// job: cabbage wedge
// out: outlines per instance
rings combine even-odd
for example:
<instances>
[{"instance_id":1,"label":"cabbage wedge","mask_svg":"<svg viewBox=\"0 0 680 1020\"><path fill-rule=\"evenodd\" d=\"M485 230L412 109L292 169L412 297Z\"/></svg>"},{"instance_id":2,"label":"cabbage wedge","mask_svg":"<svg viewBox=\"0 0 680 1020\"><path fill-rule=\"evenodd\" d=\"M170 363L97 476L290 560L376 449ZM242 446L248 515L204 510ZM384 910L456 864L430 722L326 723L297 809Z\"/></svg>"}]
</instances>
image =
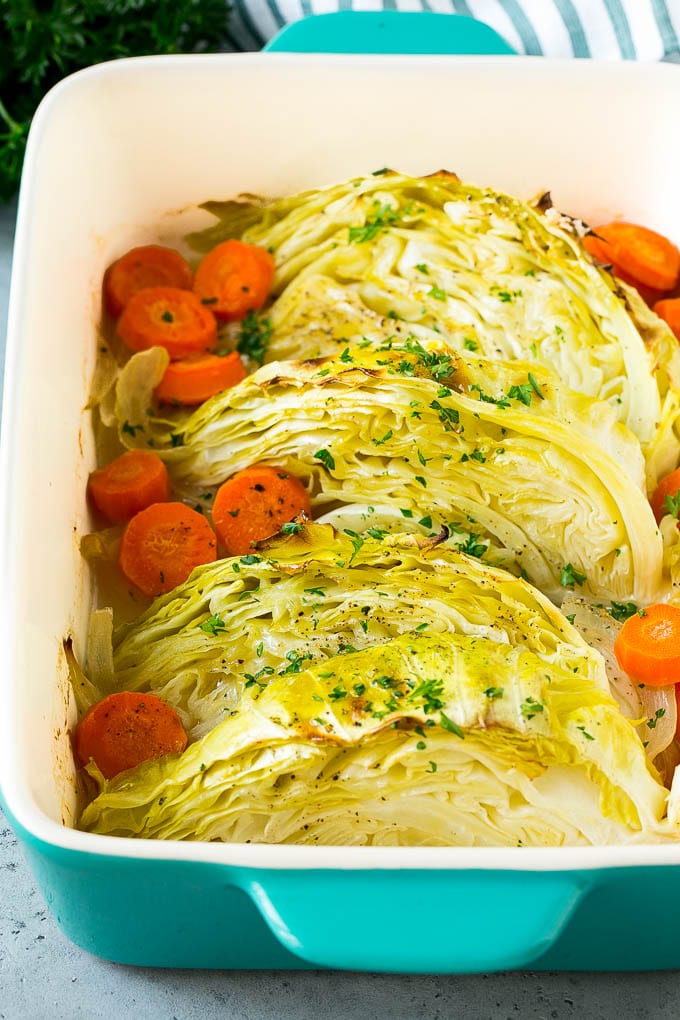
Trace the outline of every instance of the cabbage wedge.
<instances>
[{"instance_id":1,"label":"cabbage wedge","mask_svg":"<svg viewBox=\"0 0 680 1020\"><path fill-rule=\"evenodd\" d=\"M81 828L116 836L277 843L356 845L450 845L541 846L618 843L662 838L668 793L646 761L641 742L608 693L557 661L550 664L527 647L498 642L489 637L448 632L436 635L407 634L351 654L339 655L296 674L276 675L263 690L251 686L227 718L183 753L144 764L107 782L91 767L101 791L82 813Z\"/></svg>"},{"instance_id":2,"label":"cabbage wedge","mask_svg":"<svg viewBox=\"0 0 680 1020\"><path fill-rule=\"evenodd\" d=\"M529 648L548 666L558 662L593 685L608 689L603 662L548 599L526 582L434 540L420 540L413 536L337 534L331 526L309 523L293 535L276 538L253 555L222 560L196 570L185 584L157 599L138 619L115 630L113 637L113 686L117 689L153 692L174 706L193 740L203 735L235 707L244 689L265 687L276 676L296 675L307 666L374 645L409 632L436 634L451 632L480 636L501 644Z\"/></svg>"},{"instance_id":3,"label":"cabbage wedge","mask_svg":"<svg viewBox=\"0 0 680 1020\"><path fill-rule=\"evenodd\" d=\"M267 357L271 361L336 354L356 335L379 344L388 336L442 340L455 351L472 350L492 358L523 358L552 369L572 389L609 400L619 416L639 438L649 459L649 488L655 485L658 471L680 456L680 441L673 427L679 414L680 355L670 329L648 311L635 293L593 262L579 240L584 226L556 213L548 199L532 205L486 188L476 187L444 171L421 179L383 170L371 176L271 201L248 198L243 202L207 203L205 207L219 222L188 240L201 252L233 235L270 249L276 259L275 300L266 314L272 326Z\"/></svg>"},{"instance_id":4,"label":"cabbage wedge","mask_svg":"<svg viewBox=\"0 0 680 1020\"><path fill-rule=\"evenodd\" d=\"M663 544L644 492L644 463L637 438L615 418L610 406L561 386L553 374L521 361L499 362L427 349L412 339L401 345L389 342L376 350L348 346L339 357L317 361L273 363L260 369L237 386L216 396L181 421L141 414L149 405L155 378L149 363L164 360L154 350L132 358L118 383L118 417L121 439L128 447L150 445L166 460L175 490L194 499L203 498L234 473L258 462L285 467L308 486L315 517L338 506L381 503L398 508L404 514L469 531L504 552L499 562L512 563L555 601L573 584L595 597L649 602L661 586Z\"/></svg>"}]
</instances>

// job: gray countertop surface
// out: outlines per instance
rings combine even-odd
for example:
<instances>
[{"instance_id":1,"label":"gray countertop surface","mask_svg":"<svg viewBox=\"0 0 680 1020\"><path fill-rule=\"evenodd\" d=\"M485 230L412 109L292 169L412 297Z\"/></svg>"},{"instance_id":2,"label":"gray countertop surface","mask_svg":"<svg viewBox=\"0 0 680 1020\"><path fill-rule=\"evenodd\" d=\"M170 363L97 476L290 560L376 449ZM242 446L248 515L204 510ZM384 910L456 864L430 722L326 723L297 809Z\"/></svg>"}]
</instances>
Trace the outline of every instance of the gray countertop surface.
<instances>
[{"instance_id":1,"label":"gray countertop surface","mask_svg":"<svg viewBox=\"0 0 680 1020\"><path fill-rule=\"evenodd\" d=\"M13 833L0 814L0 1020L58 1020L135 1017L177 1020L228 1018L235 1020L352 1020L402 1020L468 1020L488 1018L530 1020L610 1020L669 1020L680 1016L680 972L593 974L519 972L470 976L441 976L385 975L329 972L273 972L185 971L135 968L113 964L93 957L72 945L60 932L35 884ZM0 206L0 371L2 375L15 206ZM654 931L645 931L642 917L640 938L655 938Z\"/></svg>"}]
</instances>

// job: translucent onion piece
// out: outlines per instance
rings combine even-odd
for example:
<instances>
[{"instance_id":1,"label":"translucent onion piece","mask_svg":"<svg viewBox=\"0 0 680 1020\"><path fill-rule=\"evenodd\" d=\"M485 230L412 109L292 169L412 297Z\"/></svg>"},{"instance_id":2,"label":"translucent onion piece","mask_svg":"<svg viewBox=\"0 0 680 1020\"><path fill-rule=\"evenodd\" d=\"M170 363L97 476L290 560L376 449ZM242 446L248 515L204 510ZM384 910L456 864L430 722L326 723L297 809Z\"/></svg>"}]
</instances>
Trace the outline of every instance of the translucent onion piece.
<instances>
[{"instance_id":1,"label":"translucent onion piece","mask_svg":"<svg viewBox=\"0 0 680 1020\"><path fill-rule=\"evenodd\" d=\"M662 687L641 685L639 689L641 703L645 722L638 728L646 748L648 757L652 760L668 748L674 738L677 721L677 711L674 685Z\"/></svg>"},{"instance_id":2,"label":"translucent onion piece","mask_svg":"<svg viewBox=\"0 0 680 1020\"><path fill-rule=\"evenodd\" d=\"M113 633L113 610L109 607L95 611L91 614L87 642L86 670L92 683L104 693L114 690L114 674L112 637Z\"/></svg>"},{"instance_id":3,"label":"translucent onion piece","mask_svg":"<svg viewBox=\"0 0 680 1020\"><path fill-rule=\"evenodd\" d=\"M669 747L674 738L677 719L677 712L674 685L667 687L655 687L636 684L619 666L613 648L614 642L621 626L601 604L591 603L576 595L569 593L562 602L562 611L573 620L574 625L589 644L603 655L611 692L625 717L633 721L640 721L637 729L646 751L648 758L652 761Z\"/></svg>"}]
</instances>

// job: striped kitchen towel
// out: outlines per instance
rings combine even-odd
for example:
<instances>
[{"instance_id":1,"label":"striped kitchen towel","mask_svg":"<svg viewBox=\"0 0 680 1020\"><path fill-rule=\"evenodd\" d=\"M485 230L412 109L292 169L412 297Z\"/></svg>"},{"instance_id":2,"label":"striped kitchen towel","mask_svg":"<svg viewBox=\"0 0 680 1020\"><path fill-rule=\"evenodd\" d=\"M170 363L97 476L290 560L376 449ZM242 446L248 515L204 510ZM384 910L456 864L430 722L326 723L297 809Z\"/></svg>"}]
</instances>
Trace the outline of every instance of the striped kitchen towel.
<instances>
[{"instance_id":1,"label":"striped kitchen towel","mask_svg":"<svg viewBox=\"0 0 680 1020\"><path fill-rule=\"evenodd\" d=\"M467 15L491 26L518 53L561 58L582 57L635 60L672 60L680 62L680 0L231 0L230 40L233 50L258 50L285 25L310 15L331 13L339 10L378 11L384 10L423 11Z\"/></svg>"}]
</instances>

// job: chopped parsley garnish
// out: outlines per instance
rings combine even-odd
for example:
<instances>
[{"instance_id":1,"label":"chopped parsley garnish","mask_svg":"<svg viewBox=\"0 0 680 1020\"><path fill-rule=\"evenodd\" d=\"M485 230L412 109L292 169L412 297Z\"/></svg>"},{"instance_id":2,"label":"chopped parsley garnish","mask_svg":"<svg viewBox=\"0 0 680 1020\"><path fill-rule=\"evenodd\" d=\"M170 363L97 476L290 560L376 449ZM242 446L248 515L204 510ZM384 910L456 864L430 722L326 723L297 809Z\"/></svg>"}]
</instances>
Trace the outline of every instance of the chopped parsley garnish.
<instances>
[{"instance_id":1,"label":"chopped parsley garnish","mask_svg":"<svg viewBox=\"0 0 680 1020\"><path fill-rule=\"evenodd\" d=\"M430 768L426 770L429 773L433 774L437 772L437 766L436 762L432 761L427 762L429 763Z\"/></svg>"},{"instance_id":2,"label":"chopped parsley garnish","mask_svg":"<svg viewBox=\"0 0 680 1020\"><path fill-rule=\"evenodd\" d=\"M429 679L420 682L408 697L409 702L420 698L423 702L423 709L426 714L430 714L443 708L443 702L439 696L443 694L444 688L444 684L442 680L438 679Z\"/></svg>"},{"instance_id":3,"label":"chopped parsley garnish","mask_svg":"<svg viewBox=\"0 0 680 1020\"><path fill-rule=\"evenodd\" d=\"M393 436L392 430L388 430L380 439L372 439L373 444L377 446L381 445L388 441Z\"/></svg>"},{"instance_id":4,"label":"chopped parsley garnish","mask_svg":"<svg viewBox=\"0 0 680 1020\"><path fill-rule=\"evenodd\" d=\"M648 728L652 729L656 728L657 723L665 714L665 708L660 708L656 710L654 717L648 719L646 724Z\"/></svg>"},{"instance_id":5,"label":"chopped parsley garnish","mask_svg":"<svg viewBox=\"0 0 680 1020\"><path fill-rule=\"evenodd\" d=\"M464 739L464 734L461 728L443 712L440 712L440 724L442 728L449 732L453 733L461 739Z\"/></svg>"},{"instance_id":6,"label":"chopped parsley garnish","mask_svg":"<svg viewBox=\"0 0 680 1020\"><path fill-rule=\"evenodd\" d=\"M335 470L335 462L333 457L327 449L321 449L314 454L314 458L320 461L329 470Z\"/></svg>"},{"instance_id":7,"label":"chopped parsley garnish","mask_svg":"<svg viewBox=\"0 0 680 1020\"><path fill-rule=\"evenodd\" d=\"M582 585L587 581L587 576L578 571L570 562L562 567L560 578L560 584L564 587L571 587L575 584Z\"/></svg>"},{"instance_id":8,"label":"chopped parsley garnish","mask_svg":"<svg viewBox=\"0 0 680 1020\"><path fill-rule=\"evenodd\" d=\"M507 397L495 398L484 392L478 384L471 384L470 389L478 392L481 401L493 404L501 408L506 408L510 406L510 402Z\"/></svg>"},{"instance_id":9,"label":"chopped parsley garnish","mask_svg":"<svg viewBox=\"0 0 680 1020\"><path fill-rule=\"evenodd\" d=\"M440 288L435 285L428 291L428 295L438 300L442 301L446 300L446 292Z\"/></svg>"},{"instance_id":10,"label":"chopped parsley garnish","mask_svg":"<svg viewBox=\"0 0 680 1020\"><path fill-rule=\"evenodd\" d=\"M354 361L354 359L349 352L349 348L345 348L345 349L340 356L339 360L344 363L350 363Z\"/></svg>"},{"instance_id":11,"label":"chopped parsley garnish","mask_svg":"<svg viewBox=\"0 0 680 1020\"><path fill-rule=\"evenodd\" d=\"M586 730L584 725L577 725L577 729L582 732L585 738L591 741L595 739L590 733Z\"/></svg>"},{"instance_id":12,"label":"chopped parsley garnish","mask_svg":"<svg viewBox=\"0 0 680 1020\"><path fill-rule=\"evenodd\" d=\"M445 428L450 429L452 425L459 423L459 413L457 409L444 407L438 400L433 400L429 405L429 407L437 412L441 422L444 424Z\"/></svg>"},{"instance_id":13,"label":"chopped parsley garnish","mask_svg":"<svg viewBox=\"0 0 680 1020\"><path fill-rule=\"evenodd\" d=\"M261 317L256 310L250 310L241 323L237 341L237 349L239 353L244 354L261 366L271 339L272 325L269 316Z\"/></svg>"},{"instance_id":14,"label":"chopped parsley garnish","mask_svg":"<svg viewBox=\"0 0 680 1020\"><path fill-rule=\"evenodd\" d=\"M412 510L404 508L401 508L400 511L403 517L408 518L412 518L414 515Z\"/></svg>"},{"instance_id":15,"label":"chopped parsley garnish","mask_svg":"<svg viewBox=\"0 0 680 1020\"><path fill-rule=\"evenodd\" d=\"M498 699L503 697L504 693L504 688L491 686L484 690L483 694L484 693L486 697L492 700Z\"/></svg>"},{"instance_id":16,"label":"chopped parsley garnish","mask_svg":"<svg viewBox=\"0 0 680 1020\"><path fill-rule=\"evenodd\" d=\"M282 533L286 535L296 534L303 530L303 525L299 523L295 522L288 522L284 523L281 529Z\"/></svg>"},{"instance_id":17,"label":"chopped parsley garnish","mask_svg":"<svg viewBox=\"0 0 680 1020\"><path fill-rule=\"evenodd\" d=\"M364 544L364 539L355 532L349 529L344 529L344 533L350 537L353 548L353 552L349 562L351 563Z\"/></svg>"},{"instance_id":18,"label":"chopped parsley garnish","mask_svg":"<svg viewBox=\"0 0 680 1020\"><path fill-rule=\"evenodd\" d=\"M304 662L311 659L312 655L308 652L301 654L296 650L291 650L286 655L289 665L282 670L279 671L279 675L281 676L293 673L299 673L301 670Z\"/></svg>"},{"instance_id":19,"label":"chopped parsley garnish","mask_svg":"<svg viewBox=\"0 0 680 1020\"><path fill-rule=\"evenodd\" d=\"M619 621L623 621L634 615L638 612L638 606L633 602L620 603L612 601L610 605L607 609L608 614L615 620Z\"/></svg>"},{"instance_id":20,"label":"chopped parsley garnish","mask_svg":"<svg viewBox=\"0 0 680 1020\"><path fill-rule=\"evenodd\" d=\"M424 487L427 487L427 483L426 479L422 476L415 476L415 480Z\"/></svg>"},{"instance_id":21,"label":"chopped parsley garnish","mask_svg":"<svg viewBox=\"0 0 680 1020\"><path fill-rule=\"evenodd\" d=\"M532 387L528 384L512 385L508 391L508 398L516 400L528 406L531 406L531 401Z\"/></svg>"},{"instance_id":22,"label":"chopped parsley garnish","mask_svg":"<svg viewBox=\"0 0 680 1020\"><path fill-rule=\"evenodd\" d=\"M341 685L336 685L333 690L329 694L330 700L335 701L343 699L347 696L347 691L339 686Z\"/></svg>"},{"instance_id":23,"label":"chopped parsley garnish","mask_svg":"<svg viewBox=\"0 0 680 1020\"><path fill-rule=\"evenodd\" d=\"M429 515L420 519L417 523L421 526L428 529L432 529L432 519Z\"/></svg>"},{"instance_id":24,"label":"chopped parsley garnish","mask_svg":"<svg viewBox=\"0 0 680 1020\"><path fill-rule=\"evenodd\" d=\"M261 558L253 554L247 554L239 558L239 562L244 565L252 565L261 562Z\"/></svg>"},{"instance_id":25,"label":"chopped parsley garnish","mask_svg":"<svg viewBox=\"0 0 680 1020\"><path fill-rule=\"evenodd\" d=\"M443 378L447 378L453 373L453 367L450 355L440 353L433 351L427 351L415 338L411 337L405 342L404 348L411 353L416 354L419 360L424 367L429 370L434 379L438 381Z\"/></svg>"},{"instance_id":26,"label":"chopped parsley garnish","mask_svg":"<svg viewBox=\"0 0 680 1020\"><path fill-rule=\"evenodd\" d=\"M373 214L367 217L364 226L358 227L350 227L348 237L349 243L362 243L372 240L382 231L394 224L399 222L399 211L387 203L381 205L377 200L372 203L371 209L375 210Z\"/></svg>"},{"instance_id":27,"label":"chopped parsley garnish","mask_svg":"<svg viewBox=\"0 0 680 1020\"><path fill-rule=\"evenodd\" d=\"M544 395L540 387L532 373L528 373L528 380L533 390L536 394L541 400L545 399Z\"/></svg>"},{"instance_id":28,"label":"chopped parsley garnish","mask_svg":"<svg viewBox=\"0 0 680 1020\"><path fill-rule=\"evenodd\" d=\"M666 495L662 508L664 513L670 515L676 519L679 519L680 515L680 491L674 495Z\"/></svg>"},{"instance_id":29,"label":"chopped parsley garnish","mask_svg":"<svg viewBox=\"0 0 680 1020\"><path fill-rule=\"evenodd\" d=\"M128 434L134 437L138 431L144 431L144 425L131 425L127 420L122 424L121 430L124 434Z\"/></svg>"},{"instance_id":30,"label":"chopped parsley garnish","mask_svg":"<svg viewBox=\"0 0 680 1020\"><path fill-rule=\"evenodd\" d=\"M462 341L466 350L473 352L477 351L479 346L477 341L471 338L467 337Z\"/></svg>"},{"instance_id":31,"label":"chopped parsley garnish","mask_svg":"<svg viewBox=\"0 0 680 1020\"><path fill-rule=\"evenodd\" d=\"M474 533L469 533L464 542L458 545L458 550L470 556L481 559L488 549L488 545L478 541L480 536Z\"/></svg>"},{"instance_id":32,"label":"chopped parsley garnish","mask_svg":"<svg viewBox=\"0 0 680 1020\"><path fill-rule=\"evenodd\" d=\"M249 688L255 684L259 684L260 686L264 686L260 681L260 677L264 676L268 676L274 673L274 669L270 666L263 666L256 674L244 673L246 680L245 688Z\"/></svg>"},{"instance_id":33,"label":"chopped parsley garnish","mask_svg":"<svg viewBox=\"0 0 680 1020\"><path fill-rule=\"evenodd\" d=\"M198 628L211 635L215 636L219 633L226 631L226 625L219 615L213 614L198 627Z\"/></svg>"},{"instance_id":34,"label":"chopped parsley garnish","mask_svg":"<svg viewBox=\"0 0 680 1020\"><path fill-rule=\"evenodd\" d=\"M544 704L535 700L532 696L528 696L520 707L521 714L528 720L531 720L534 716L543 712L544 710Z\"/></svg>"},{"instance_id":35,"label":"chopped parsley garnish","mask_svg":"<svg viewBox=\"0 0 680 1020\"><path fill-rule=\"evenodd\" d=\"M310 588L303 589L305 593L314 595L318 597L324 597L326 589L319 587L314 587Z\"/></svg>"}]
</instances>

